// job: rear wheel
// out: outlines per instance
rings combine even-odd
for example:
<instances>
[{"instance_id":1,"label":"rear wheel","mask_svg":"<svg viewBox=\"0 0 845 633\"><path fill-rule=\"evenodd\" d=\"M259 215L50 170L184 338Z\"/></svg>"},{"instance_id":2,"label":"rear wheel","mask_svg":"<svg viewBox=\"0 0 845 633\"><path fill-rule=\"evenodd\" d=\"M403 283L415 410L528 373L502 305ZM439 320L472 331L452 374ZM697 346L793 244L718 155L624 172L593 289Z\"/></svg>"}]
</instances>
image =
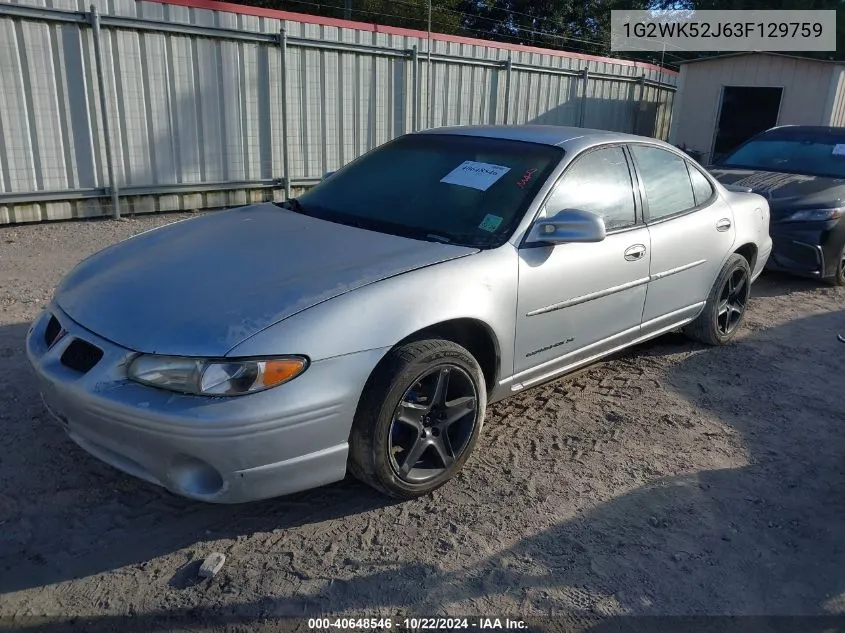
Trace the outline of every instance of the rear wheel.
<instances>
[{"instance_id":1,"label":"rear wheel","mask_svg":"<svg viewBox=\"0 0 845 633\"><path fill-rule=\"evenodd\" d=\"M689 337L710 345L720 345L729 342L739 329L744 317L750 293L750 280L751 270L748 262L742 255L732 254L721 271L712 288L702 312L685 330Z\"/></svg>"},{"instance_id":2,"label":"rear wheel","mask_svg":"<svg viewBox=\"0 0 845 633\"><path fill-rule=\"evenodd\" d=\"M353 475L384 493L397 498L411 498L427 494L444 484L460 470L474 447L483 423L486 400L486 387L482 371L474 357L464 348L450 341L431 339L411 342L392 350L370 377L359 404L350 438L350 470Z\"/></svg>"}]
</instances>

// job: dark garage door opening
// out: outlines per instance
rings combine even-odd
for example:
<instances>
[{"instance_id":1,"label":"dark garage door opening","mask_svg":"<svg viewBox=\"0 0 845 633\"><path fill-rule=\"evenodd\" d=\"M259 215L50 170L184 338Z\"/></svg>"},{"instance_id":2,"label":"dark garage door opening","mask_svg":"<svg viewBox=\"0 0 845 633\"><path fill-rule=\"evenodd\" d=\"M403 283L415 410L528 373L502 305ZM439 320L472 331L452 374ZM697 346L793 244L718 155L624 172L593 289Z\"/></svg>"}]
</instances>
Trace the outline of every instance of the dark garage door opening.
<instances>
[{"instance_id":1,"label":"dark garage door opening","mask_svg":"<svg viewBox=\"0 0 845 633\"><path fill-rule=\"evenodd\" d=\"M724 86L722 95L722 99L710 161L714 162L753 136L776 125L779 112L783 88L779 87L754 87Z\"/></svg>"}]
</instances>

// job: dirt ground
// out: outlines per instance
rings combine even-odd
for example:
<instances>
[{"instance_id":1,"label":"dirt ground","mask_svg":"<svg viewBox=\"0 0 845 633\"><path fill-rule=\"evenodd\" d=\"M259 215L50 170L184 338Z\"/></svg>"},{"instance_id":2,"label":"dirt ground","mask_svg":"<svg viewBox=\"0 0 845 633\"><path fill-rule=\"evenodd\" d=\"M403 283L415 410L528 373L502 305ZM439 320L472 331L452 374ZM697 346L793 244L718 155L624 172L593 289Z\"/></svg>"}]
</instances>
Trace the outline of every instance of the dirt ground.
<instances>
[{"instance_id":1,"label":"dirt ground","mask_svg":"<svg viewBox=\"0 0 845 633\"><path fill-rule=\"evenodd\" d=\"M133 219L48 224L0 228L0 602L0 616L74 616L77 630L113 623L129 613L139 631L167 612L211 623L257 623L267 618L332 613L360 616L433 615L557 615L575 627L603 615L782 615L845 614L845 410L842 393L845 346L835 336L845 330L844 291L785 276L765 275L755 285L747 322L738 341L723 348L706 348L671 334L569 377L492 406L476 452L458 478L428 498L392 503L352 480L286 498L240 506L214 506L187 501L114 470L73 445L43 409L22 346L28 323L48 300L56 283L82 258L122 238L185 216L171 215ZM200 560L213 550L225 553L228 561L217 578L199 583L194 578Z\"/></svg>"}]
</instances>

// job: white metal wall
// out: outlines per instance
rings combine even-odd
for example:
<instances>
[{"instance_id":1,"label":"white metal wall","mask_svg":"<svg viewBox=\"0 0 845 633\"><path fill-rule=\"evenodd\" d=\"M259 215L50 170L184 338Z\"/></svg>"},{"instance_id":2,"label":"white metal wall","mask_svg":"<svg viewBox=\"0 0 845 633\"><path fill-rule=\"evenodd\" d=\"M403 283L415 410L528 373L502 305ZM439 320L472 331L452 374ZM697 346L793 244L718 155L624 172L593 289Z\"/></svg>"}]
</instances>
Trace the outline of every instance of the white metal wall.
<instances>
[{"instance_id":1,"label":"white metal wall","mask_svg":"<svg viewBox=\"0 0 845 633\"><path fill-rule=\"evenodd\" d=\"M721 102L722 89L726 86L783 87L783 93L777 124L831 125L831 111L840 89L838 82L840 66L825 61L802 59L781 55L757 54L742 54L682 64L677 101L672 124L671 142L688 146L709 156L712 150Z\"/></svg>"},{"instance_id":2,"label":"white metal wall","mask_svg":"<svg viewBox=\"0 0 845 633\"><path fill-rule=\"evenodd\" d=\"M134 0L95 0L101 24L93 29L89 0L22 0L0 5L0 224L110 214L119 209L122 213L221 207L282 196L284 188L304 187L366 151L398 135L426 127L463 124L530 123L583 126L666 136L676 76L609 61L504 49L488 45L433 40L430 73L425 38L414 37ZM103 95L98 86L96 40L101 47ZM108 133L100 104L106 103Z\"/></svg>"},{"instance_id":3,"label":"white metal wall","mask_svg":"<svg viewBox=\"0 0 845 633\"><path fill-rule=\"evenodd\" d=\"M829 115L824 123L827 125L841 127L845 126L845 66L838 65L832 71L830 104Z\"/></svg>"}]
</instances>

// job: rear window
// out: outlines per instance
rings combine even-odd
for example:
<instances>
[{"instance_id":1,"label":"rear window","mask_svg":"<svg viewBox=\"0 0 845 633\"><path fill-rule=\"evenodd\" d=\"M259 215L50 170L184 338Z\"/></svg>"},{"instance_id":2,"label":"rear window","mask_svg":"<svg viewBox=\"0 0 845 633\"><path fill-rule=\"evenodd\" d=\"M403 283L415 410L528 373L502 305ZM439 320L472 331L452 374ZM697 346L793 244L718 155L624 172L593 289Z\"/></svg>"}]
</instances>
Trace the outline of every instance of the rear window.
<instances>
[{"instance_id":1,"label":"rear window","mask_svg":"<svg viewBox=\"0 0 845 633\"><path fill-rule=\"evenodd\" d=\"M708 201L713 195L713 188L708 180L698 169L687 161L687 166L692 184L695 203L697 205L701 205Z\"/></svg>"},{"instance_id":2,"label":"rear window","mask_svg":"<svg viewBox=\"0 0 845 633\"><path fill-rule=\"evenodd\" d=\"M459 135L417 134L401 137L359 158L299 198L304 213L332 221L419 239L482 247L493 247L504 243L512 234L540 187L563 156L563 150L557 147L518 141Z\"/></svg>"}]
</instances>

